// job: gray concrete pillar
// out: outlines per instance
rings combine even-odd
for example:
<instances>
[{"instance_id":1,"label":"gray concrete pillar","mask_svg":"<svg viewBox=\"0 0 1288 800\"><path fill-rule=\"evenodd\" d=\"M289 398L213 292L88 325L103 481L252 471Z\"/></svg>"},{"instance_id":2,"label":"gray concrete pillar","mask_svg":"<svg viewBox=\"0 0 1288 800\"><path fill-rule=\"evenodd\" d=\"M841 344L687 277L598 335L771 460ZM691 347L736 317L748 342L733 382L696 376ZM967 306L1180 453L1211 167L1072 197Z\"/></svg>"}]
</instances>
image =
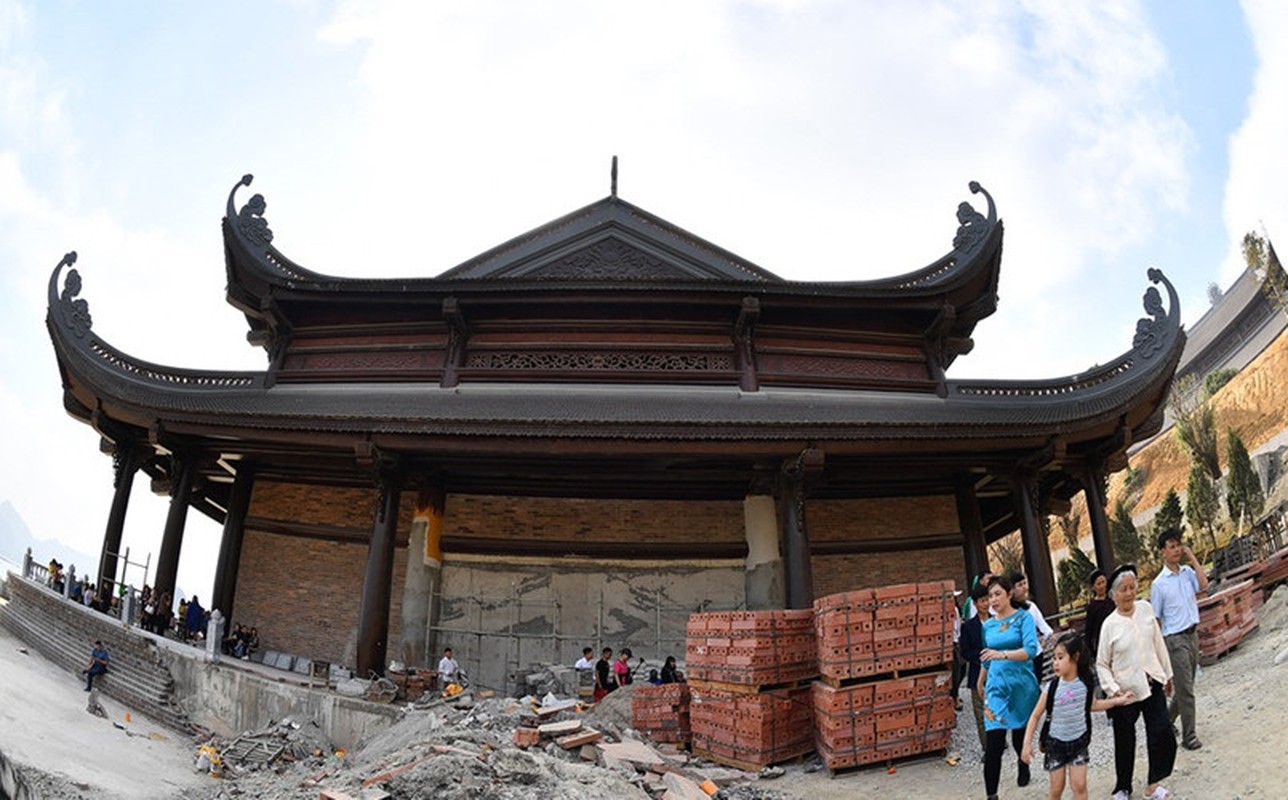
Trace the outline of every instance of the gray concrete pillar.
<instances>
[{"instance_id":1,"label":"gray concrete pillar","mask_svg":"<svg viewBox=\"0 0 1288 800\"><path fill-rule=\"evenodd\" d=\"M211 612L207 624L205 647L206 662L215 663L219 661L222 650L222 643L225 633L225 618L219 609L215 608Z\"/></svg>"},{"instance_id":2,"label":"gray concrete pillar","mask_svg":"<svg viewBox=\"0 0 1288 800\"><path fill-rule=\"evenodd\" d=\"M440 487L428 486L419 491L411 527L402 605L401 636L401 658L409 666L432 667L432 629L437 623L437 605L441 576L442 556L440 543L443 529L444 493Z\"/></svg>"},{"instance_id":3,"label":"gray concrete pillar","mask_svg":"<svg viewBox=\"0 0 1288 800\"><path fill-rule=\"evenodd\" d=\"M748 549L745 567L745 595L746 607L751 610L784 608L786 598L785 593L783 563L779 546L780 535L777 509L772 495L748 495L744 500L744 528Z\"/></svg>"}]
</instances>

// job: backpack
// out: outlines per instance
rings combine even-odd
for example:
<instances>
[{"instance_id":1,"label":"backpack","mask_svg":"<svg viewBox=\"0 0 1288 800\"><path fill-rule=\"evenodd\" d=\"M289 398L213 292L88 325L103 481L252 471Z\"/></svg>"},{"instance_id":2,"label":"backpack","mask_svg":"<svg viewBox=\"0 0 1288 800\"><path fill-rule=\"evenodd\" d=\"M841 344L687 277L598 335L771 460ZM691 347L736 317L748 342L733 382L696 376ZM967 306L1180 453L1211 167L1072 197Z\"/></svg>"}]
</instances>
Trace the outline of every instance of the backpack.
<instances>
[{"instance_id":1,"label":"backpack","mask_svg":"<svg viewBox=\"0 0 1288 800\"><path fill-rule=\"evenodd\" d=\"M1049 685L1047 692L1046 715L1039 736L1039 750L1043 752L1047 751L1050 741L1050 727L1055 701L1056 690L1060 681L1060 677L1054 677ZM1087 690L1084 712L1085 720L1085 729L1083 734L1070 745L1076 750L1080 750L1090 745L1091 735L1091 711L1094 698L1094 687L1083 682Z\"/></svg>"}]
</instances>

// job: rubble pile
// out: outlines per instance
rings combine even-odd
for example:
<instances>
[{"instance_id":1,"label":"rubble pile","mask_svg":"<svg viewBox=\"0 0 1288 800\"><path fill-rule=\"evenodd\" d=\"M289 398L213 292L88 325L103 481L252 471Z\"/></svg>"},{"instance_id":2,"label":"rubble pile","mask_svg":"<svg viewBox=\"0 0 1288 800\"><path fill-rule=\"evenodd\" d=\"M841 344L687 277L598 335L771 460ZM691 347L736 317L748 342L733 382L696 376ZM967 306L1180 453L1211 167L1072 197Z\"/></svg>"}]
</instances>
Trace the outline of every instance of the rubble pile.
<instances>
[{"instance_id":1,"label":"rubble pile","mask_svg":"<svg viewBox=\"0 0 1288 800\"><path fill-rule=\"evenodd\" d=\"M222 778L196 797L202 800L229 800L254 797L269 800L394 800L408 798L545 800L612 797L621 800L702 800L781 800L782 794L755 785L760 775L711 765L694 759L674 745L650 745L631 729L631 699L636 687L627 685L590 710L574 696L475 699L469 692L449 699L437 699L406 706L400 721L367 739L352 752L333 749L318 737L316 725L287 720L230 738L215 738L206 744L223 762Z\"/></svg>"}]
</instances>

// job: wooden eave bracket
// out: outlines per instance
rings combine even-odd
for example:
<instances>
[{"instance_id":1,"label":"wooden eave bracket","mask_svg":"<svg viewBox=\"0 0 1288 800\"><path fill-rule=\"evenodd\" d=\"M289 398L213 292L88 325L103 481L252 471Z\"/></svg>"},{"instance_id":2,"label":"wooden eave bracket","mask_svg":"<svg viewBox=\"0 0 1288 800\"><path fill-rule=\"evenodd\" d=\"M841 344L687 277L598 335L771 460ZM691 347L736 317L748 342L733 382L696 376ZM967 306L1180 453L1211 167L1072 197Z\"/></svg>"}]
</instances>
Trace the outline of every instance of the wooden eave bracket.
<instances>
[{"instance_id":1,"label":"wooden eave bracket","mask_svg":"<svg viewBox=\"0 0 1288 800\"><path fill-rule=\"evenodd\" d=\"M754 326L759 319L761 310L759 299L753 296L746 296L742 300L738 316L735 323L733 335L739 374L740 390L750 392L758 391L759 385L755 362Z\"/></svg>"},{"instance_id":2,"label":"wooden eave bracket","mask_svg":"<svg viewBox=\"0 0 1288 800\"><path fill-rule=\"evenodd\" d=\"M1063 437L1053 437L1039 450L1021 459L1018 463L1021 469L1030 470L1036 472L1040 472L1059 467L1065 460L1067 456L1067 444Z\"/></svg>"},{"instance_id":3,"label":"wooden eave bracket","mask_svg":"<svg viewBox=\"0 0 1288 800\"><path fill-rule=\"evenodd\" d=\"M448 330L447 348L444 358L444 367L440 382L441 388L452 388L459 384L459 369L463 365L468 334L468 325L457 297L447 297L442 302L441 313Z\"/></svg>"}]
</instances>

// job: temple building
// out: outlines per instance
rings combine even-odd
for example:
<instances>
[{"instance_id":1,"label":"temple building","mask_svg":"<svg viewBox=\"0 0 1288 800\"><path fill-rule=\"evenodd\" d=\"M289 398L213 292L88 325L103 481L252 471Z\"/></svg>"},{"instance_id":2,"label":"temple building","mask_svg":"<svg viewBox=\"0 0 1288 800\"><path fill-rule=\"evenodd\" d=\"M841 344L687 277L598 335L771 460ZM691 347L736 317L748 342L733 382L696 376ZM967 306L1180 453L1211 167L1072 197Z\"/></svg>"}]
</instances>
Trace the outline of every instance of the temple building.
<instances>
[{"instance_id":1,"label":"temple building","mask_svg":"<svg viewBox=\"0 0 1288 800\"><path fill-rule=\"evenodd\" d=\"M229 302L246 316L249 341L268 355L262 372L223 372L152 364L121 352L95 335L72 252L50 276L48 320L70 415L93 427L116 466L116 496L106 525L100 579L113 580L131 483L140 470L171 498L155 585L171 592L190 508L224 524L211 605L231 619L256 623L265 647L380 672L391 659L424 665L445 645L485 684L500 687L535 661L573 661L585 646L632 646L638 656L683 652L684 618L697 609L808 607L816 596L871 585L949 578L960 585L985 565L987 544L1018 528L1034 597L1052 611L1056 594L1044 520L1085 491L1100 565L1114 563L1104 506L1105 475L1124 467L1126 448L1159 430L1172 377L1184 345L1176 291L1153 269L1135 339L1126 353L1080 375L1031 381L948 379L946 368L971 351L973 328L996 310L1003 232L992 197L975 182L968 187L988 204L984 213L962 201L950 251L922 269L879 280L832 283L785 280L612 194L430 278L356 279L321 274L296 264L278 249L259 193L236 205L249 174L231 190L223 225Z\"/></svg>"}]
</instances>

